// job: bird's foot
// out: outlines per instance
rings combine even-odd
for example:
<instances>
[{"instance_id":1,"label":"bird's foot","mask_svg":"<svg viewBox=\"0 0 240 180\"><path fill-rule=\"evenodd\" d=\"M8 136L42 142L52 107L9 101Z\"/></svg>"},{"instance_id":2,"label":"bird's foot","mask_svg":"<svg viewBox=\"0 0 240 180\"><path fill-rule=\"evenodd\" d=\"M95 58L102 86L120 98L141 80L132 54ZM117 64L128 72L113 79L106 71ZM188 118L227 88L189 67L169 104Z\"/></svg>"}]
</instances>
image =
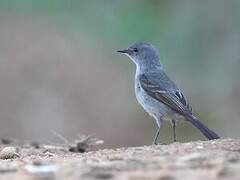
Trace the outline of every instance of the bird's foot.
<instances>
[{"instance_id":1,"label":"bird's foot","mask_svg":"<svg viewBox=\"0 0 240 180\"><path fill-rule=\"evenodd\" d=\"M163 145L168 145L165 143L152 143L152 146Z\"/></svg>"}]
</instances>

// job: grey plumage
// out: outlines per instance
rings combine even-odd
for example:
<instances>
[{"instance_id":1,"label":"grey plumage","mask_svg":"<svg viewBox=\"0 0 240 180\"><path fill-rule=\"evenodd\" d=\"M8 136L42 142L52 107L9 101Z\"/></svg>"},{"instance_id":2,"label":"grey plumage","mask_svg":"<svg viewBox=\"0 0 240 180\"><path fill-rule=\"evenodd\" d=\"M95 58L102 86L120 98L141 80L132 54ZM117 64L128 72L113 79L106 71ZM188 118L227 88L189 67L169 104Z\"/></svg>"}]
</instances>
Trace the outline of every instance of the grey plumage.
<instances>
[{"instance_id":1,"label":"grey plumage","mask_svg":"<svg viewBox=\"0 0 240 180\"><path fill-rule=\"evenodd\" d=\"M219 137L217 134L208 128L195 117L192 113L192 109L184 95L181 91L170 78L166 75L160 62L158 52L151 44L147 43L137 43L124 50L117 51L125 54L131 58L136 65L135 84L135 92L137 100L148 113L151 116L155 119L158 125L158 129L153 142L155 145L161 128L162 121L166 120L170 120L173 124L174 136L174 141L176 141L175 128L175 121L181 120L185 120L190 122L197 128L209 139L218 139Z\"/></svg>"}]
</instances>

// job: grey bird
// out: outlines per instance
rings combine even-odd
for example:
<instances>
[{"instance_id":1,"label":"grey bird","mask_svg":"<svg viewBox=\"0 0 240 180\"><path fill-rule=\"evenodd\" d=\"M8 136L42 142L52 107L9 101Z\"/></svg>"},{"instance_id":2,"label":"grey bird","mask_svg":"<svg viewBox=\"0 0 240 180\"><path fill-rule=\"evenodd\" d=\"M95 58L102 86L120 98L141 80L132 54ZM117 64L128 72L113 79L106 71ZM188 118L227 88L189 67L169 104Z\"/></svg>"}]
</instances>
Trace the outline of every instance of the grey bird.
<instances>
[{"instance_id":1,"label":"grey bird","mask_svg":"<svg viewBox=\"0 0 240 180\"><path fill-rule=\"evenodd\" d=\"M136 43L126 49L116 51L126 55L134 62L136 66L135 83L135 94L138 101L149 115L153 117L157 121L158 129L154 137L153 144L157 144L157 140L162 126L162 122L166 120L171 122L173 129L173 137L174 143L176 140L176 122L180 120L184 120L191 123L205 135L209 140L217 139L221 138L215 133L206 126L192 114L192 109L187 100L182 92L175 84L167 75L164 70L160 62L159 55L157 49L148 43L140 42L141 43Z\"/></svg>"}]
</instances>

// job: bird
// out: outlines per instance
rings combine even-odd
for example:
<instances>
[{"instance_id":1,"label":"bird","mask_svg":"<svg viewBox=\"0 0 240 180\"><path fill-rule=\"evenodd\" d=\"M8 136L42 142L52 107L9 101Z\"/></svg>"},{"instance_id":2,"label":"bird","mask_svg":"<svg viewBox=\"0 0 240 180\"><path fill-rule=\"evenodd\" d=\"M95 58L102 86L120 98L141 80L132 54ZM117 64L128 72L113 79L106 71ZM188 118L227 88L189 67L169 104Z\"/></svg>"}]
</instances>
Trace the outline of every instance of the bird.
<instances>
[{"instance_id":1,"label":"bird","mask_svg":"<svg viewBox=\"0 0 240 180\"><path fill-rule=\"evenodd\" d=\"M136 99L143 108L150 116L154 118L158 126L158 128L155 134L152 144L156 145L162 127L163 121L168 121L171 123L173 131L173 141L176 142L176 123L180 121L185 121L189 122L194 126L209 140L219 139L220 137L218 134L211 130L205 125L197 118L193 114L192 108L181 90L177 86L169 77L164 70L160 60L159 52L154 46L149 43L145 42L139 42L132 45L126 49L117 50L117 52L127 55L134 63L136 66L135 78L134 83Z\"/></svg>"}]
</instances>

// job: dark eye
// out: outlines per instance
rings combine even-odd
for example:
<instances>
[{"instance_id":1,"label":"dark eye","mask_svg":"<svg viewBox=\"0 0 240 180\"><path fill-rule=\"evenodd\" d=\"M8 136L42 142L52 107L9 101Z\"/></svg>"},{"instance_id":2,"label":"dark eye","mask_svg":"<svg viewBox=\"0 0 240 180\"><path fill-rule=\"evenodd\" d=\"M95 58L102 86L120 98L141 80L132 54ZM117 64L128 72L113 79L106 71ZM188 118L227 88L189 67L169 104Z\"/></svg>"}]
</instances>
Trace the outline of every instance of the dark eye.
<instances>
[{"instance_id":1,"label":"dark eye","mask_svg":"<svg viewBox=\"0 0 240 180\"><path fill-rule=\"evenodd\" d=\"M138 49L136 48L133 49L134 52L138 52Z\"/></svg>"}]
</instances>

